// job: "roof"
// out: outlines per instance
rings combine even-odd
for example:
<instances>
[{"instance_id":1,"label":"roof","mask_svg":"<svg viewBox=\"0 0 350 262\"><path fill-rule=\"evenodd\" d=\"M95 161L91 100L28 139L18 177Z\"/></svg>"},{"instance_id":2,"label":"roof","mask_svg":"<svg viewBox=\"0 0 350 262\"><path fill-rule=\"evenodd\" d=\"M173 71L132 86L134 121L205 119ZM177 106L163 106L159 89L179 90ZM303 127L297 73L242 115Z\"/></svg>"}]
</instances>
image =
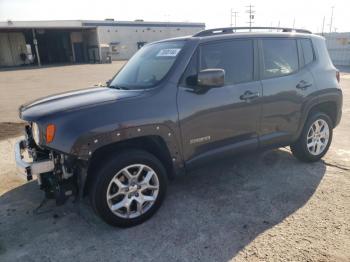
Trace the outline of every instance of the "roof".
<instances>
[{"instance_id":1,"label":"roof","mask_svg":"<svg viewBox=\"0 0 350 262\"><path fill-rule=\"evenodd\" d=\"M0 29L56 29L74 29L95 28L99 26L134 26L157 27L192 27L204 29L205 27L205 23L174 22L151 22L136 20L138 21L122 21L100 20L59 20L37 21L13 21L9 20L0 22Z\"/></svg>"},{"instance_id":2,"label":"roof","mask_svg":"<svg viewBox=\"0 0 350 262\"><path fill-rule=\"evenodd\" d=\"M158 27L192 27L205 28L205 23L182 22L158 22L138 21L140 20L134 21L114 21L105 20L101 21L82 21L84 26L137 26Z\"/></svg>"},{"instance_id":3,"label":"roof","mask_svg":"<svg viewBox=\"0 0 350 262\"><path fill-rule=\"evenodd\" d=\"M207 42L219 40L247 38L274 38L278 37L282 38L291 37L314 38L320 38L325 39L322 36L314 34L304 33L282 32L241 32L239 33L228 33L215 35L205 36L198 36L194 35L171 38L160 40L152 43L154 43L171 41L182 40L188 40L192 39L201 42Z\"/></svg>"},{"instance_id":4,"label":"roof","mask_svg":"<svg viewBox=\"0 0 350 262\"><path fill-rule=\"evenodd\" d=\"M299 33L283 32L240 32L240 33L220 34L220 35L200 36L191 36L193 37L205 39L210 38L238 38L247 37L245 38L254 37L283 37L302 36L308 37L312 36L316 36L312 34Z\"/></svg>"},{"instance_id":5,"label":"roof","mask_svg":"<svg viewBox=\"0 0 350 262\"><path fill-rule=\"evenodd\" d=\"M218 28L210 29L199 32L191 37L207 41L213 39L241 38L272 37L296 37L294 36L303 37L308 37L306 38L314 37L318 38L319 36L314 34L310 31L303 29L286 28L276 27L229 27L225 28ZM245 32L240 31L245 29ZM266 31L260 31L264 29ZM253 30L253 32L250 31Z\"/></svg>"},{"instance_id":6,"label":"roof","mask_svg":"<svg viewBox=\"0 0 350 262\"><path fill-rule=\"evenodd\" d=\"M278 32L284 32L303 33L312 34L312 32L308 30L304 29L289 28L283 27L260 27L262 26L257 27L253 27L249 26L251 27L228 27L216 28L204 30L195 34L194 36L208 36L222 34L230 34L238 32L243 30L247 31L248 29L250 33L253 29L253 31L264 30L268 30L272 32L274 30Z\"/></svg>"}]
</instances>

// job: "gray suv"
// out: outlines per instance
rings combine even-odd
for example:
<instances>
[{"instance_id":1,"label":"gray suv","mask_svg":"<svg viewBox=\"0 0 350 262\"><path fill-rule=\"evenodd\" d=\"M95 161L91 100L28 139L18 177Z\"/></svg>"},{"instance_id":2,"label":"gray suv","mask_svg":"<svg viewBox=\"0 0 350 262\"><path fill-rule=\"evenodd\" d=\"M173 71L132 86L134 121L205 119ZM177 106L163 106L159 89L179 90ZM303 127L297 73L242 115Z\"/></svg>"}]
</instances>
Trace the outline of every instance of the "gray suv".
<instances>
[{"instance_id":1,"label":"gray suv","mask_svg":"<svg viewBox=\"0 0 350 262\"><path fill-rule=\"evenodd\" d=\"M40 186L48 197L56 199L57 204L62 204L71 195L78 197L89 196L92 207L108 224L124 227L136 225L151 217L160 206L165 196L168 179L198 166L235 153L263 148L272 148L290 145L293 155L305 162L317 161L325 155L331 143L333 130L340 122L342 106L342 93L339 83L339 73L330 60L324 38L308 31L284 28L253 28L253 30L267 29L272 32L238 32L241 28L220 28L200 32L193 36L165 40L149 44L140 49L118 73L103 87L85 89L40 99L20 107L20 118L28 123L25 129L26 138L18 142L15 147L16 161L19 172L31 180L35 175ZM31 160L23 159L23 151L28 151Z\"/></svg>"}]
</instances>

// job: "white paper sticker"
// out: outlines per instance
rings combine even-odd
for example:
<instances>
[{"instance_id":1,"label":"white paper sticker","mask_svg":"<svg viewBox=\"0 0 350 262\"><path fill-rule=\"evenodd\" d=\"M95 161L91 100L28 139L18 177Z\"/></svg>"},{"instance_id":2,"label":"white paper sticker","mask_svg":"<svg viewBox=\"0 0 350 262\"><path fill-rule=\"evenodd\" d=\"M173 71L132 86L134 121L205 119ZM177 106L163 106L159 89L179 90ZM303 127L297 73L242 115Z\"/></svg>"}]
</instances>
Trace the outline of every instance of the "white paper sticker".
<instances>
[{"instance_id":1,"label":"white paper sticker","mask_svg":"<svg viewBox=\"0 0 350 262\"><path fill-rule=\"evenodd\" d=\"M174 49L163 49L158 52L157 57L174 57L178 54L181 49L177 48L172 48Z\"/></svg>"}]
</instances>

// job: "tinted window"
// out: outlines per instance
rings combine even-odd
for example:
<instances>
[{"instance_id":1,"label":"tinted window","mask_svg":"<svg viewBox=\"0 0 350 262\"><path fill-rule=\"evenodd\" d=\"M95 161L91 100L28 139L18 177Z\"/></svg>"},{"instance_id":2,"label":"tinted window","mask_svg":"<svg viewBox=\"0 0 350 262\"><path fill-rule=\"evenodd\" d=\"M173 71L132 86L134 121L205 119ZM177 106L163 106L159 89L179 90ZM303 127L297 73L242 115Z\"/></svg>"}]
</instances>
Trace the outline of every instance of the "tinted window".
<instances>
[{"instance_id":1,"label":"tinted window","mask_svg":"<svg viewBox=\"0 0 350 262\"><path fill-rule=\"evenodd\" d=\"M312 62L313 62L314 58L314 54L312 44L310 40L308 39L301 39L301 44L303 52L304 60L304 64L306 65Z\"/></svg>"},{"instance_id":2,"label":"tinted window","mask_svg":"<svg viewBox=\"0 0 350 262\"><path fill-rule=\"evenodd\" d=\"M225 83L226 85L238 83L243 82L252 81L253 77L253 45L252 40L236 40L234 41L229 41L218 43L214 43L203 45L201 49L200 69L219 68L225 70Z\"/></svg>"},{"instance_id":3,"label":"tinted window","mask_svg":"<svg viewBox=\"0 0 350 262\"><path fill-rule=\"evenodd\" d=\"M264 64L263 73L263 77L266 78L277 77L290 74L298 70L298 60L297 45L295 40L291 39L263 39L262 42Z\"/></svg>"}]
</instances>

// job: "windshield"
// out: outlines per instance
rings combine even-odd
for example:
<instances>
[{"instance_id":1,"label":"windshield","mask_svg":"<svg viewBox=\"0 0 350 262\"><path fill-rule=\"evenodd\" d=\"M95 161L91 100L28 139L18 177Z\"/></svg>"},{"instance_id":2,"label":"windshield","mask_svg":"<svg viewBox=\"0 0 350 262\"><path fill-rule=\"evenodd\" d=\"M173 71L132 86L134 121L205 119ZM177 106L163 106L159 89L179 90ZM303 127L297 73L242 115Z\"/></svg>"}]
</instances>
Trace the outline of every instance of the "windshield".
<instances>
[{"instance_id":1,"label":"windshield","mask_svg":"<svg viewBox=\"0 0 350 262\"><path fill-rule=\"evenodd\" d=\"M184 44L184 41L173 41L171 42L165 42L147 45L141 48L129 61L121 70L111 82L109 86L112 88L123 89L146 89L154 86L164 78L171 68L175 61Z\"/></svg>"}]
</instances>

